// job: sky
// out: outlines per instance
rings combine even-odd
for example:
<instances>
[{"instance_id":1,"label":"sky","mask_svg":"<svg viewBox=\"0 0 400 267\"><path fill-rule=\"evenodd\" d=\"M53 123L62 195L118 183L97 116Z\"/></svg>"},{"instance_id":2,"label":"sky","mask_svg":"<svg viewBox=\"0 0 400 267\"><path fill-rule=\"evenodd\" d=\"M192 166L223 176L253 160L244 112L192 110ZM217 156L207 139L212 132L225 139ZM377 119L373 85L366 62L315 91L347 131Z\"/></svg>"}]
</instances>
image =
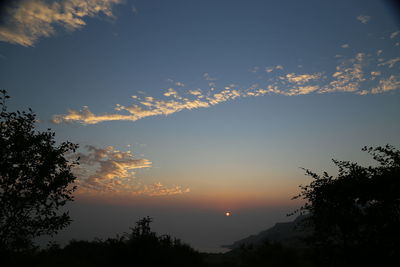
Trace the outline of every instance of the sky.
<instances>
[{"instance_id":1,"label":"sky","mask_svg":"<svg viewBox=\"0 0 400 267\"><path fill-rule=\"evenodd\" d=\"M2 2L0 9L0 88L7 90L11 98L8 106L10 110L23 110L30 107L38 115L37 130L53 129L58 142L69 140L80 145L77 155L81 158L81 167L74 169L78 187L73 204L67 205L74 223L53 239L64 243L72 238L86 239L111 237L128 230L137 220L145 216L154 217L154 230L176 236L201 251L222 251L221 246L266 229L277 222L294 220L286 215L302 205L302 200L291 200L299 191L299 185L312 181L301 168L337 174L332 158L371 164L371 160L361 147L391 144L400 148L400 13L395 1L363 0L307 1L287 0L266 1L256 0L86 0L19 0Z\"/></svg>"}]
</instances>

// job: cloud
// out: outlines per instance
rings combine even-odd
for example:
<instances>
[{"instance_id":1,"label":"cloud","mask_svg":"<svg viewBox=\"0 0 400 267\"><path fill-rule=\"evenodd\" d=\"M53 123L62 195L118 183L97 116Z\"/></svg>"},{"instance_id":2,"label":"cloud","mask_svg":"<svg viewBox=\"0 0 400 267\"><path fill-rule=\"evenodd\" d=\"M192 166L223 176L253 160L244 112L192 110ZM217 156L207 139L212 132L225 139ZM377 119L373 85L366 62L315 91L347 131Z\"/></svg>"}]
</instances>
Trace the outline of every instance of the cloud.
<instances>
[{"instance_id":1,"label":"cloud","mask_svg":"<svg viewBox=\"0 0 400 267\"><path fill-rule=\"evenodd\" d=\"M80 158L80 165L73 170L74 174L77 176L78 194L117 194L140 195L148 195L152 196L159 195L168 195L185 193L191 191L188 189L184 189L179 186L167 187L160 183L146 184L142 184L135 176L135 170L145 168L149 168L153 165L148 159L136 159L131 151L120 151L111 146L103 148L98 148L94 146L86 146L86 151L77 154Z\"/></svg>"},{"instance_id":2,"label":"cloud","mask_svg":"<svg viewBox=\"0 0 400 267\"><path fill-rule=\"evenodd\" d=\"M400 31L396 31L392 33L391 32L390 38L393 39L398 35L400 34Z\"/></svg>"},{"instance_id":3,"label":"cloud","mask_svg":"<svg viewBox=\"0 0 400 267\"><path fill-rule=\"evenodd\" d=\"M138 10L136 6L134 4L133 6L132 4L131 9L134 15L137 15L138 14Z\"/></svg>"},{"instance_id":4,"label":"cloud","mask_svg":"<svg viewBox=\"0 0 400 267\"><path fill-rule=\"evenodd\" d=\"M371 74L373 76L377 76L381 75L381 72L379 71L372 71Z\"/></svg>"},{"instance_id":5,"label":"cloud","mask_svg":"<svg viewBox=\"0 0 400 267\"><path fill-rule=\"evenodd\" d=\"M357 53L355 57L348 60L345 60L340 64L336 67L336 71L332 75L333 80L326 86L322 89L321 89L320 93L335 92L354 92L360 89L360 83L366 80L364 77L363 69L362 67L364 63L365 57L365 53Z\"/></svg>"},{"instance_id":6,"label":"cloud","mask_svg":"<svg viewBox=\"0 0 400 267\"><path fill-rule=\"evenodd\" d=\"M391 75L389 78L380 80L379 83L379 85L371 90L371 93L374 94L382 93L395 90L400 89L400 81L398 76Z\"/></svg>"},{"instance_id":7,"label":"cloud","mask_svg":"<svg viewBox=\"0 0 400 267\"><path fill-rule=\"evenodd\" d=\"M360 15L357 17L357 21L358 19L361 23L366 24L368 23L371 18L371 16L364 15Z\"/></svg>"},{"instance_id":8,"label":"cloud","mask_svg":"<svg viewBox=\"0 0 400 267\"><path fill-rule=\"evenodd\" d=\"M345 44L341 45L341 48L345 48L343 49L348 48L349 48L349 44Z\"/></svg>"},{"instance_id":9,"label":"cloud","mask_svg":"<svg viewBox=\"0 0 400 267\"><path fill-rule=\"evenodd\" d=\"M400 62L400 57L396 57L398 58L394 58L382 63L378 64L378 66L388 66L389 68L393 68L396 63L399 62Z\"/></svg>"},{"instance_id":10,"label":"cloud","mask_svg":"<svg viewBox=\"0 0 400 267\"><path fill-rule=\"evenodd\" d=\"M275 70L282 70L285 68L281 65L277 65L272 67L267 67L265 68L265 72L270 73L274 71Z\"/></svg>"},{"instance_id":11,"label":"cloud","mask_svg":"<svg viewBox=\"0 0 400 267\"><path fill-rule=\"evenodd\" d=\"M214 81L217 79L212 77L208 74L210 73L205 73L204 72L203 77L206 81Z\"/></svg>"},{"instance_id":12,"label":"cloud","mask_svg":"<svg viewBox=\"0 0 400 267\"><path fill-rule=\"evenodd\" d=\"M218 87L211 81L217 80L205 73L203 77L210 87L206 89L185 89L174 81L169 80L180 89L169 88L163 92L161 97L137 95L131 96L132 105L116 104L112 113L94 114L86 105L80 110L69 110L67 114L54 115L52 121L56 123L68 123L95 124L107 121L136 121L144 118L156 116L167 116L185 110L192 110L202 108L209 108L215 105L240 98L264 96L274 94L289 96L306 95L315 93L320 94L339 92L350 93L361 95L383 93L399 89L395 71L391 70L400 59L396 58L385 61L381 58L376 59L372 53L357 53L351 58L342 57L337 59L338 63L332 72L303 73L289 73L282 75L274 75L268 72L263 74L265 79L261 75L261 80L267 81L266 85L253 84L247 87L242 87L231 84L226 86ZM283 70L282 65L276 65L273 69ZM385 73L381 70L383 66L387 66ZM383 50L378 50L377 57L381 54Z\"/></svg>"},{"instance_id":13,"label":"cloud","mask_svg":"<svg viewBox=\"0 0 400 267\"><path fill-rule=\"evenodd\" d=\"M312 80L315 80L320 79L322 74L321 73L309 74L302 74L288 73L285 78L291 83L299 84L301 85L306 83Z\"/></svg>"},{"instance_id":14,"label":"cloud","mask_svg":"<svg viewBox=\"0 0 400 267\"><path fill-rule=\"evenodd\" d=\"M79 122L85 124L96 124L100 122L111 121L136 121L148 117L160 115L169 115L184 110L189 110L207 107L238 98L243 95L239 91L227 86L223 90L213 93L210 92L206 95L202 94L200 90L190 90L185 96L181 96L175 89L170 88L163 94L170 99L156 99L152 97L146 97L143 99L138 96L133 96L132 98L136 103L128 106L117 104L114 109L119 112L124 111L129 114L122 114L118 113L97 115L91 112L87 106L84 106L81 111L71 110L70 109L67 115L54 115L52 121L54 123L58 124L64 122Z\"/></svg>"},{"instance_id":15,"label":"cloud","mask_svg":"<svg viewBox=\"0 0 400 267\"><path fill-rule=\"evenodd\" d=\"M201 90L199 89L197 90L189 90L189 93L196 96L201 96L202 94Z\"/></svg>"},{"instance_id":16,"label":"cloud","mask_svg":"<svg viewBox=\"0 0 400 267\"><path fill-rule=\"evenodd\" d=\"M69 31L73 31L86 25L84 17L93 17L101 13L109 17L113 17L112 9L112 5L121 3L124 0L88 0L84 1L74 0L63 0L50 2L43 0L20 0L5 8L4 12L4 16L0 25L0 41L8 42L14 44L18 44L24 46L32 46L42 37L49 37L54 35L56 31L54 26L60 26Z\"/></svg>"},{"instance_id":17,"label":"cloud","mask_svg":"<svg viewBox=\"0 0 400 267\"><path fill-rule=\"evenodd\" d=\"M374 80L378 77L376 76L379 76L381 75L381 72L379 71L372 71L370 72L371 78L369 79Z\"/></svg>"},{"instance_id":18,"label":"cloud","mask_svg":"<svg viewBox=\"0 0 400 267\"><path fill-rule=\"evenodd\" d=\"M321 88L317 85L309 85L307 86L303 86L295 87L291 89L287 92L283 93L280 93L289 96L300 95L304 95L309 94L316 91Z\"/></svg>"},{"instance_id":19,"label":"cloud","mask_svg":"<svg viewBox=\"0 0 400 267\"><path fill-rule=\"evenodd\" d=\"M64 122L76 122L74 121L80 122L86 124L95 124L101 122L110 121L125 120L129 120L134 121L140 118L137 116L117 114L112 114L96 115L90 111L88 107L84 106L81 111L69 110L69 111L67 115L54 115L52 121L53 122L57 124Z\"/></svg>"},{"instance_id":20,"label":"cloud","mask_svg":"<svg viewBox=\"0 0 400 267\"><path fill-rule=\"evenodd\" d=\"M169 78L168 80L167 78L167 82L168 82L174 85L174 86L185 87L185 84L183 82L177 81L174 80Z\"/></svg>"},{"instance_id":21,"label":"cloud","mask_svg":"<svg viewBox=\"0 0 400 267\"><path fill-rule=\"evenodd\" d=\"M274 67L266 67L265 70L268 74L269 73L273 71L274 69Z\"/></svg>"},{"instance_id":22,"label":"cloud","mask_svg":"<svg viewBox=\"0 0 400 267\"><path fill-rule=\"evenodd\" d=\"M258 72L260 68L257 66L254 67L250 69L249 68L249 72L256 73Z\"/></svg>"}]
</instances>

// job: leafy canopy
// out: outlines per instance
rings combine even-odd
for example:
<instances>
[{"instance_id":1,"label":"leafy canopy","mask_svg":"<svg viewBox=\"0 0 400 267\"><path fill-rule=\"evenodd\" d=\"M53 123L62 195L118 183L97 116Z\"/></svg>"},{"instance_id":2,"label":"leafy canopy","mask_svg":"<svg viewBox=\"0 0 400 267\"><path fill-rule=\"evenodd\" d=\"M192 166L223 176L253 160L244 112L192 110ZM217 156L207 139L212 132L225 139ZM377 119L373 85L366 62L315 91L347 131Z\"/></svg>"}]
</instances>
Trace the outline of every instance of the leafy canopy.
<instances>
[{"instance_id":1,"label":"leafy canopy","mask_svg":"<svg viewBox=\"0 0 400 267\"><path fill-rule=\"evenodd\" d=\"M319 175L309 170L305 172L314 179L308 186L301 186L302 192L294 198L302 198L307 201L300 211L309 214L307 222L315 229L310 240L313 246L329 252L328 262L330 256L336 259L341 257L350 263L352 259L358 259L362 258L366 260L383 259L389 259L400 252L400 151L389 145L382 147L364 147L363 150L369 153L377 163L375 166L364 167L354 162L333 160L338 167L338 176L334 177L325 172Z\"/></svg>"},{"instance_id":2,"label":"leafy canopy","mask_svg":"<svg viewBox=\"0 0 400 267\"><path fill-rule=\"evenodd\" d=\"M0 118L0 248L10 250L21 250L29 247L33 238L42 235L51 235L68 225L71 221L68 213L59 209L73 199L72 193L76 188L72 184L76 178L71 171L71 167L79 162L76 161L70 162L66 157L67 153L74 152L78 146L69 142L64 142L59 145L54 141L55 135L50 129L44 132L38 132L34 130L36 120L33 112L29 108L29 112L22 111L12 112L7 112L6 101L9 97L5 90L0 90L0 107L1 111Z\"/></svg>"}]
</instances>

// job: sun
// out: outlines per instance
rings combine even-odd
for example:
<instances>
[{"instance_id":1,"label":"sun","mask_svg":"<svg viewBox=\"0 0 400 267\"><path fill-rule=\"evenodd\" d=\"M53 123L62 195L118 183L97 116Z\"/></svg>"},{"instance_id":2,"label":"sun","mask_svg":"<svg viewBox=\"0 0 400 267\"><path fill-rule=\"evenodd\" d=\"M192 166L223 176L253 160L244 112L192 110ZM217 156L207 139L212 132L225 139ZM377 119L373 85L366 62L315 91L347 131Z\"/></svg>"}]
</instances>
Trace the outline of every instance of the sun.
<instances>
[{"instance_id":1,"label":"sun","mask_svg":"<svg viewBox=\"0 0 400 267\"><path fill-rule=\"evenodd\" d=\"M225 216L231 216L231 212L225 212Z\"/></svg>"}]
</instances>

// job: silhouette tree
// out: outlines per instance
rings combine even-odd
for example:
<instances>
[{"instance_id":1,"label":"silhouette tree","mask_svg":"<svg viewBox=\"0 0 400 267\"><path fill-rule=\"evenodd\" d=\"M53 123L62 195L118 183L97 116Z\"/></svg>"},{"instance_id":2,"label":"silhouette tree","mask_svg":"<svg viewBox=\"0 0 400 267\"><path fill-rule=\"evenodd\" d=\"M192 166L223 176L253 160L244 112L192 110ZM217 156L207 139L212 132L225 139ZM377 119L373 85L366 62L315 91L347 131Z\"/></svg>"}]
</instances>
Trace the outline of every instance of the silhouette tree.
<instances>
[{"instance_id":1,"label":"silhouette tree","mask_svg":"<svg viewBox=\"0 0 400 267\"><path fill-rule=\"evenodd\" d=\"M150 226L151 222L153 222L153 218L147 216L143 218L136 222L136 226L134 228L130 228L132 232L132 233L128 235L130 239L138 239L142 238L155 237L156 235L156 233L151 231L151 227Z\"/></svg>"},{"instance_id":2,"label":"silhouette tree","mask_svg":"<svg viewBox=\"0 0 400 267\"><path fill-rule=\"evenodd\" d=\"M30 108L28 113L27 111L7 112L6 101L9 97L5 90L0 90L0 106L1 110L0 119L0 250L19 251L29 248L32 244L32 238L46 234L51 235L70 224L70 218L67 212L60 211L60 208L73 199L72 194L76 187L72 185L76 177L71 173L71 167L79 162L69 160L65 157L67 153L74 152L78 146L69 142L64 142L59 145L54 141L55 134L49 130L42 132L38 132L33 129L36 121L35 115Z\"/></svg>"},{"instance_id":3,"label":"silhouette tree","mask_svg":"<svg viewBox=\"0 0 400 267\"><path fill-rule=\"evenodd\" d=\"M301 186L302 192L294 198L302 198L307 201L300 211L310 215L306 220L314 229L312 236L309 240L315 249L318 260L325 266L341 266L354 265L358 266L362 263L367 265L374 264L381 267L384 261L394 260L400 253L400 151L389 145L383 147L364 147L362 151L367 151L377 163L375 166L364 167L352 162L332 160L338 167L338 176L334 178L325 172L319 175L309 170L305 172L314 179L308 186Z\"/></svg>"}]
</instances>

